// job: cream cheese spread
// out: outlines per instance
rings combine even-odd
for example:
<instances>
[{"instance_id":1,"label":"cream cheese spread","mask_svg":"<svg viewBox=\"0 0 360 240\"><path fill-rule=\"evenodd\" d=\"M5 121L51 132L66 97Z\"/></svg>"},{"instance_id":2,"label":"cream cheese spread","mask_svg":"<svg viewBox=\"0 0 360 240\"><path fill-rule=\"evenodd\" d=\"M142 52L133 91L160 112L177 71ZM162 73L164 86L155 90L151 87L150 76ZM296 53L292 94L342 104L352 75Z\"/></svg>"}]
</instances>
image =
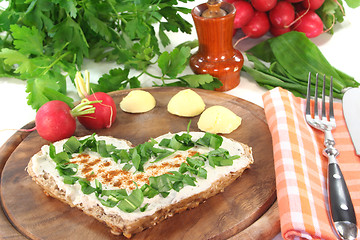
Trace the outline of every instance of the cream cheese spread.
<instances>
[{"instance_id":1,"label":"cream cheese spread","mask_svg":"<svg viewBox=\"0 0 360 240\"><path fill-rule=\"evenodd\" d=\"M70 199L74 205L81 205L86 208L91 208L97 205L101 207L106 214L114 214L120 216L122 219L131 221L148 215L152 215L158 210L196 194L200 193L209 189L214 182L220 178L232 172L235 172L249 164L249 160L245 157L245 153L241 144L225 137L224 136L221 148L228 150L231 156L239 154L240 158L233 160L232 166L221 166L211 167L207 160L204 167L207 172L207 178L196 178L196 186L185 185L179 192L171 189L168 196L164 197L159 194L152 198L144 198L143 204L149 204L144 213L138 209L131 213L122 212L118 207L109 207L103 206L97 198L94 193L87 195L82 192L80 184L77 181L74 185L64 183L63 179L55 168L57 164L49 157L49 146L46 145L41 148L41 152L33 156L32 161L33 162L32 169L36 176L40 176L44 174L48 174L54 178L59 189L64 191L67 199ZM186 161L186 157L194 155L196 153L202 154L207 153L213 149L200 146L196 146L186 151L177 151L169 156L157 162L152 163L155 159L150 159L144 166L144 172L137 172L133 166L129 171L122 170L124 163L116 162L111 158L102 158L99 153L86 150L80 154L73 154L70 162L75 163L79 165L76 176L89 179L91 186L95 187L95 178L102 184L103 189L126 189L129 194L137 186L133 183L136 182L139 188L147 182L149 176L158 176L170 171L174 171L179 169L181 163ZM127 141L121 140L106 136L94 136L98 140L105 140L107 144L111 144L120 149L131 149ZM63 146L66 140L55 142L54 145L57 153L63 151ZM193 141L195 141L203 136L204 132L190 132ZM169 133L154 139L159 143L163 138L171 139L175 134ZM161 148L156 143L155 147ZM179 135L186 132L180 132Z\"/></svg>"}]
</instances>

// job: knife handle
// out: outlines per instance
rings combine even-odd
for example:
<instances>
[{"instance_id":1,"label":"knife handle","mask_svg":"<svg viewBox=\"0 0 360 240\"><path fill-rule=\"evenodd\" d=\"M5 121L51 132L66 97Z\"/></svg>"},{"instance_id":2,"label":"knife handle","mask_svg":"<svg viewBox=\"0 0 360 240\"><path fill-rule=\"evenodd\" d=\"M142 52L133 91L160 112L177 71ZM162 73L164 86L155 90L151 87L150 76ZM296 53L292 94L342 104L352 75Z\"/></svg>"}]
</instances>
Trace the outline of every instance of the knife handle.
<instances>
[{"instance_id":1,"label":"knife handle","mask_svg":"<svg viewBox=\"0 0 360 240\"><path fill-rule=\"evenodd\" d=\"M354 209L349 192L339 165L333 161L329 161L328 170L328 180L329 202L331 211L330 212L334 227L339 236L343 239L355 239L357 235L357 224L356 217ZM328 156L331 157L336 157L334 156Z\"/></svg>"}]
</instances>

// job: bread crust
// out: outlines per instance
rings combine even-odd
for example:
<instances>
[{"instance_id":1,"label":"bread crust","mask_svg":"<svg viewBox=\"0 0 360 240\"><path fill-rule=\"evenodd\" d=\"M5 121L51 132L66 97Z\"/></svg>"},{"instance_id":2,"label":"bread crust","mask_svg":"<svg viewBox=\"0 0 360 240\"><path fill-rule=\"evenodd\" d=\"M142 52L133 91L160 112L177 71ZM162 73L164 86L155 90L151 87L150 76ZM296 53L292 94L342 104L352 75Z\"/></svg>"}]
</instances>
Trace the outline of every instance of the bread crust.
<instances>
[{"instance_id":1,"label":"bread crust","mask_svg":"<svg viewBox=\"0 0 360 240\"><path fill-rule=\"evenodd\" d=\"M111 228L111 233L117 235L123 234L125 237L129 238L134 234L141 232L145 229L150 228L156 225L169 217L186 210L196 207L207 199L223 191L225 187L229 185L242 175L243 171L248 168L250 168L250 164L254 162L252 155L252 149L248 146L240 142L245 152L244 155L248 161L247 166L235 172L232 172L223 176L212 183L211 187L206 190L160 209L153 214L142 217L132 221L126 220L115 214L106 214L101 206L97 205L89 208L81 204L74 205L69 196L68 198L63 190L59 189L54 178L47 173L37 176L33 170L33 164L32 159L28 162L27 171L32 178L43 190L45 194L61 201L64 203L82 210L86 214L104 223ZM40 152L36 154L42 154Z\"/></svg>"}]
</instances>

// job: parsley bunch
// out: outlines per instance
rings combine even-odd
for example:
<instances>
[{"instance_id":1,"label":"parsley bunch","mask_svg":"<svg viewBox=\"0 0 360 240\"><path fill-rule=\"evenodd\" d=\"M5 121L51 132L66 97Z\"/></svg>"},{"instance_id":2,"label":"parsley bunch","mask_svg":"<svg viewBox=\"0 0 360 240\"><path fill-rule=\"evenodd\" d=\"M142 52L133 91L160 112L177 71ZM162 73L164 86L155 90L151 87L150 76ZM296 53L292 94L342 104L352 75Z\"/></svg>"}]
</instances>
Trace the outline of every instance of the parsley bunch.
<instances>
[{"instance_id":1,"label":"parsley bunch","mask_svg":"<svg viewBox=\"0 0 360 240\"><path fill-rule=\"evenodd\" d=\"M140 78L143 74L151 75L146 70L149 65L157 64L161 71L162 76L153 76L161 80L161 85L167 85L164 80L179 79L173 84L184 86L211 88L219 87L220 82L215 80L210 76L201 76L189 75L181 77L177 76L185 69L191 50L194 46L194 41L181 46L170 52L160 53L160 46L166 46L170 44L170 40L166 34L168 31L190 33L193 26L180 15L187 14L192 10L177 6L178 0L126 0L120 1L114 0L98 1L84 0L80 1L70 0L26 0L10 1L6 9L0 9L0 77L13 77L27 80L28 104L37 109L48 101L57 99L72 105L73 99L67 96L66 80L69 76L73 83L76 72L81 69L84 57L98 61L108 61L123 65L123 68L117 68L104 75L94 86L94 91L112 91L122 89L126 87L141 87ZM135 69L140 71L139 76L129 77L129 69ZM185 3L192 0L179 0Z\"/></svg>"}]
</instances>

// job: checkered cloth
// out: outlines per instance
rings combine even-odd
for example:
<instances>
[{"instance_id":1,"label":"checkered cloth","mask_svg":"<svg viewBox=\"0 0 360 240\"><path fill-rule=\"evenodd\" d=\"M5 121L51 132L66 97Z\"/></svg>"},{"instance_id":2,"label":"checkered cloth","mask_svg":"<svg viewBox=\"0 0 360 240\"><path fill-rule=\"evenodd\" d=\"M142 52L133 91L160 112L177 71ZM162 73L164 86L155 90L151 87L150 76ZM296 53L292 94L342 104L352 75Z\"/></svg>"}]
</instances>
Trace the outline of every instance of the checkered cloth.
<instances>
[{"instance_id":1,"label":"checkered cloth","mask_svg":"<svg viewBox=\"0 0 360 240\"><path fill-rule=\"evenodd\" d=\"M332 230L328 214L326 183L327 183L327 158L322 155L324 135L321 131L311 128L306 122L304 116L306 99L295 97L291 93L281 88L276 88L263 95L264 108L273 142L274 161L276 176L277 195L278 201L282 235L286 239L336 239L336 235ZM333 103L337 128L332 132L336 143L335 147L340 151L338 160L351 195L357 217L358 227L360 223L360 157L356 155L343 115L341 103Z\"/></svg>"}]
</instances>

